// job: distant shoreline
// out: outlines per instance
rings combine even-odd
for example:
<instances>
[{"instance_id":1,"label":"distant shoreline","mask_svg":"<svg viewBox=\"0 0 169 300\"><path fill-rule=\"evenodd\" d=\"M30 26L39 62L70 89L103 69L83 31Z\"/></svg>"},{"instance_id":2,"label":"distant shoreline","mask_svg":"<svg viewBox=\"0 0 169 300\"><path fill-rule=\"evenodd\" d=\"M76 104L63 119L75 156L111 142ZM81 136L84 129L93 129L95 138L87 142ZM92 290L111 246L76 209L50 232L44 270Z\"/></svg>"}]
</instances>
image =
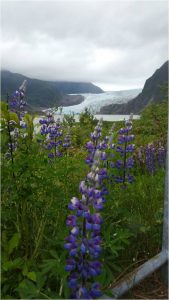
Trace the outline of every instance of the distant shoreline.
<instances>
[{"instance_id":1,"label":"distant shoreline","mask_svg":"<svg viewBox=\"0 0 169 300\"><path fill-rule=\"evenodd\" d=\"M96 114L98 115L94 115L94 116L96 120L100 120L102 117L103 121L113 122L117 122L125 120L123 119L127 120L128 119L130 115L102 115ZM58 118L62 121L64 117L64 114L55 114L54 117L57 121ZM75 122L79 122L79 114L75 114L74 116ZM133 115L133 120L136 120L140 119L140 115ZM36 123L38 123L38 121L42 115L41 116L37 116L34 121Z\"/></svg>"}]
</instances>

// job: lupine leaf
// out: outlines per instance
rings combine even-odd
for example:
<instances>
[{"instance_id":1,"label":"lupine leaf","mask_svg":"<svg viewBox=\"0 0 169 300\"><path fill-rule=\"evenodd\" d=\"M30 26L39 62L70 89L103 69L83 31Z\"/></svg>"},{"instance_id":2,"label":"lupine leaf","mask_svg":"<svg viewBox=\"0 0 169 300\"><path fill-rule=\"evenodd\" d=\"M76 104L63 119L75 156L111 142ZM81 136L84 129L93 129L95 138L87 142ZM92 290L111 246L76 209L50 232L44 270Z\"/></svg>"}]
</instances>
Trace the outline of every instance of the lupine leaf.
<instances>
[{"instance_id":1,"label":"lupine leaf","mask_svg":"<svg viewBox=\"0 0 169 300\"><path fill-rule=\"evenodd\" d=\"M33 299L38 299L39 291L37 287L36 287L34 283L33 283L29 280L28 279L24 279L19 285L17 289L19 292L21 298L24 299L30 299L35 298Z\"/></svg>"},{"instance_id":2,"label":"lupine leaf","mask_svg":"<svg viewBox=\"0 0 169 300\"><path fill-rule=\"evenodd\" d=\"M12 112L9 113L10 120L14 120L17 124L18 126L19 124L19 119L16 113Z\"/></svg>"},{"instance_id":3,"label":"lupine leaf","mask_svg":"<svg viewBox=\"0 0 169 300\"><path fill-rule=\"evenodd\" d=\"M34 272L28 272L26 276L28 276L26 277L30 279L35 282L36 282L36 273Z\"/></svg>"},{"instance_id":4,"label":"lupine leaf","mask_svg":"<svg viewBox=\"0 0 169 300\"><path fill-rule=\"evenodd\" d=\"M23 262L23 259L21 258L16 258L15 260L7 261L2 264L2 267L4 271L13 270L21 267Z\"/></svg>"},{"instance_id":5,"label":"lupine leaf","mask_svg":"<svg viewBox=\"0 0 169 300\"><path fill-rule=\"evenodd\" d=\"M18 245L20 240L20 234L19 233L15 233L11 239L8 243L8 254L9 256Z\"/></svg>"}]
</instances>

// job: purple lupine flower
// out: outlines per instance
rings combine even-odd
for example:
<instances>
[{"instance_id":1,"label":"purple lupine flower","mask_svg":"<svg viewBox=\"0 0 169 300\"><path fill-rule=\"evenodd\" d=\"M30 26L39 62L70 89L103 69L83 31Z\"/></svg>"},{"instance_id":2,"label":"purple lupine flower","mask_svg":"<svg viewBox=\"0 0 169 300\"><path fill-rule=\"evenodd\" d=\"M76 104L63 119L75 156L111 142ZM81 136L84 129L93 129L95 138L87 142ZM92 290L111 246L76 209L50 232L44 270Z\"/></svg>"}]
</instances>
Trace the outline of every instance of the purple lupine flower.
<instances>
[{"instance_id":1,"label":"purple lupine flower","mask_svg":"<svg viewBox=\"0 0 169 300\"><path fill-rule=\"evenodd\" d=\"M101 152L100 157L101 160L107 160L107 154L105 152Z\"/></svg>"},{"instance_id":2,"label":"purple lupine flower","mask_svg":"<svg viewBox=\"0 0 169 300\"><path fill-rule=\"evenodd\" d=\"M77 210L79 206L80 205L81 205L80 201L75 197L74 196L71 200L71 202L68 206L69 209L72 210Z\"/></svg>"},{"instance_id":3,"label":"purple lupine flower","mask_svg":"<svg viewBox=\"0 0 169 300\"><path fill-rule=\"evenodd\" d=\"M129 134L132 129L132 117L130 117L130 119L126 121L125 122L125 127L120 129L119 131L118 140L118 144L116 147L116 152L120 154L120 158L115 161L110 163L110 167L112 168L116 168L118 170L118 174L112 176L112 177L116 183L122 183L123 187L124 185L125 187L127 182L131 183L134 179L134 177L129 174L127 170L132 168L134 165L134 160L132 156L128 157L128 155L131 155L135 148L134 144L130 144L130 142L134 140L134 136L133 134Z\"/></svg>"},{"instance_id":4,"label":"purple lupine flower","mask_svg":"<svg viewBox=\"0 0 169 300\"><path fill-rule=\"evenodd\" d=\"M86 149L87 148L89 154L85 161L86 161L86 162L89 166L93 166L92 165L94 161L94 157L96 150L103 146L99 144L99 140L101 136L102 126L102 120L100 120L97 125L94 129L94 132L90 134L90 136L92 140L93 141L89 141L86 145Z\"/></svg>"},{"instance_id":5,"label":"purple lupine flower","mask_svg":"<svg viewBox=\"0 0 169 300\"><path fill-rule=\"evenodd\" d=\"M74 289L75 288L78 286L78 277L79 277L77 272L75 272L71 273L71 275L69 277L68 281L68 285L69 287Z\"/></svg>"},{"instance_id":6,"label":"purple lupine flower","mask_svg":"<svg viewBox=\"0 0 169 300\"><path fill-rule=\"evenodd\" d=\"M122 157L124 154L124 148L121 146L117 146L116 148L116 152L119 152L121 155Z\"/></svg>"},{"instance_id":7,"label":"purple lupine flower","mask_svg":"<svg viewBox=\"0 0 169 300\"><path fill-rule=\"evenodd\" d=\"M77 217L74 215L69 215L67 218L66 225L68 226L72 226L73 227L77 225Z\"/></svg>"},{"instance_id":8,"label":"purple lupine flower","mask_svg":"<svg viewBox=\"0 0 169 300\"><path fill-rule=\"evenodd\" d=\"M121 160L117 160L115 166L117 167L115 168L121 169L123 166L123 161Z\"/></svg>"},{"instance_id":9,"label":"purple lupine flower","mask_svg":"<svg viewBox=\"0 0 169 300\"><path fill-rule=\"evenodd\" d=\"M93 140L94 141L98 140L101 136L102 126L102 121L99 121L98 125L96 126L93 133L91 133L91 137Z\"/></svg>"},{"instance_id":10,"label":"purple lupine flower","mask_svg":"<svg viewBox=\"0 0 169 300\"><path fill-rule=\"evenodd\" d=\"M90 293L90 296L93 298L97 298L101 296L100 287L101 286L97 283L93 283Z\"/></svg>"},{"instance_id":11,"label":"purple lupine flower","mask_svg":"<svg viewBox=\"0 0 169 300\"><path fill-rule=\"evenodd\" d=\"M165 168L165 160L166 156L165 147L162 146L161 143L149 143L148 145L144 147L142 146L139 148L136 154L137 161L143 172L145 171L145 169L147 170L149 174L154 175L158 167L163 168Z\"/></svg>"},{"instance_id":12,"label":"purple lupine flower","mask_svg":"<svg viewBox=\"0 0 169 300\"><path fill-rule=\"evenodd\" d=\"M92 152L95 148L95 146L93 142L91 141L90 141L86 144L86 148L88 149L88 152Z\"/></svg>"},{"instance_id":13,"label":"purple lupine flower","mask_svg":"<svg viewBox=\"0 0 169 300\"><path fill-rule=\"evenodd\" d=\"M126 161L126 168L132 168L134 165L134 159L131 157L129 157Z\"/></svg>"},{"instance_id":14,"label":"purple lupine flower","mask_svg":"<svg viewBox=\"0 0 169 300\"><path fill-rule=\"evenodd\" d=\"M100 186L101 186L104 180L104 179L108 179L108 175L107 170L106 168L103 168L99 170L98 173L98 178Z\"/></svg>"},{"instance_id":15,"label":"purple lupine flower","mask_svg":"<svg viewBox=\"0 0 169 300\"><path fill-rule=\"evenodd\" d=\"M27 124L23 121L20 121L20 127L23 128L27 128Z\"/></svg>"},{"instance_id":16,"label":"purple lupine flower","mask_svg":"<svg viewBox=\"0 0 169 300\"><path fill-rule=\"evenodd\" d=\"M70 259L67 260L66 271L71 272L68 280L68 284L72 291L72 297L75 299L93 299L100 295L101 295L99 284L92 282L92 278L100 274L101 272L101 264L97 259L101 252L101 243L102 241L100 235L101 225L103 220L99 212L103 208L105 201L104 195L107 193L107 190L101 186L103 181L107 176L106 168L101 167L103 163L102 159L105 155L97 146L101 148L98 142L101 135L101 128L100 125L95 127L93 134L91 135L92 141L88 142L86 146L90 155L90 160L91 168L84 181L80 181L79 190L81 194L81 199L73 197L68 207L71 211L73 215L69 215L66 222L67 226L72 228L69 236L64 240L66 241L64 248L68 250Z\"/></svg>"},{"instance_id":17,"label":"purple lupine flower","mask_svg":"<svg viewBox=\"0 0 169 300\"><path fill-rule=\"evenodd\" d=\"M48 155L48 159L49 158L53 159L54 158L54 154L53 153L49 153Z\"/></svg>"},{"instance_id":18,"label":"purple lupine flower","mask_svg":"<svg viewBox=\"0 0 169 300\"><path fill-rule=\"evenodd\" d=\"M70 272L71 271L75 269L76 267L76 263L75 259L69 259L71 258L67 259L66 264L65 270Z\"/></svg>"},{"instance_id":19,"label":"purple lupine flower","mask_svg":"<svg viewBox=\"0 0 169 300\"><path fill-rule=\"evenodd\" d=\"M159 145L158 150L158 155L157 153L158 157L158 166L162 168L165 168L166 152L165 149L162 145Z\"/></svg>"},{"instance_id":20,"label":"purple lupine flower","mask_svg":"<svg viewBox=\"0 0 169 300\"><path fill-rule=\"evenodd\" d=\"M133 176L129 174L127 174L127 179L129 183L133 183L134 179L134 176Z\"/></svg>"},{"instance_id":21,"label":"purple lupine flower","mask_svg":"<svg viewBox=\"0 0 169 300\"><path fill-rule=\"evenodd\" d=\"M8 146L11 151L11 148L14 152L16 150L17 144L18 143L8 143Z\"/></svg>"},{"instance_id":22,"label":"purple lupine flower","mask_svg":"<svg viewBox=\"0 0 169 300\"><path fill-rule=\"evenodd\" d=\"M85 194L87 191L87 186L85 182L86 181L81 181L80 185L79 186L79 190L81 194Z\"/></svg>"},{"instance_id":23,"label":"purple lupine flower","mask_svg":"<svg viewBox=\"0 0 169 300\"><path fill-rule=\"evenodd\" d=\"M71 140L70 135L66 135L64 138L64 140L63 147L66 148L70 147L71 143Z\"/></svg>"},{"instance_id":24,"label":"purple lupine flower","mask_svg":"<svg viewBox=\"0 0 169 300\"><path fill-rule=\"evenodd\" d=\"M14 92L10 101L9 106L10 104L10 109L18 115L19 120L21 120L22 121L25 114L24 109L24 108L27 104L25 98L25 93L27 84L27 80L24 80L22 84L19 88L19 89Z\"/></svg>"},{"instance_id":25,"label":"purple lupine flower","mask_svg":"<svg viewBox=\"0 0 169 300\"><path fill-rule=\"evenodd\" d=\"M93 162L94 161L92 156L89 155L85 160L86 163L90 166L92 166Z\"/></svg>"},{"instance_id":26,"label":"purple lupine flower","mask_svg":"<svg viewBox=\"0 0 169 300\"><path fill-rule=\"evenodd\" d=\"M12 163L13 161L13 153L17 148L17 140L22 131L20 130L23 128L27 128L27 126L23 119L25 115L24 107L26 106L25 95L26 88L27 82L25 79L22 84L17 91L14 92L10 100L8 94L7 97L7 104L9 108L12 112L15 112L18 117L18 122L11 120L7 121L7 127L9 138L9 149L8 149L6 157L8 158L8 157L12 159ZM10 156L9 154L10 152Z\"/></svg>"},{"instance_id":27,"label":"purple lupine flower","mask_svg":"<svg viewBox=\"0 0 169 300\"><path fill-rule=\"evenodd\" d=\"M126 146L126 152L128 152L132 153L134 151L135 147L135 145L134 144L130 144Z\"/></svg>"},{"instance_id":28,"label":"purple lupine flower","mask_svg":"<svg viewBox=\"0 0 169 300\"><path fill-rule=\"evenodd\" d=\"M61 150L60 152L60 147L62 144L62 140L60 139L62 135L62 131L61 126L60 119L57 119L55 122L53 115L51 111L48 111L46 117L44 118L39 120L39 123L42 125L40 131L41 135L45 136L44 137L44 142L43 144L44 148L48 150L49 151L48 156L48 158L52 159L56 159L56 157L61 157L62 155ZM64 146L67 147L68 147L70 143L70 139L68 142L68 137L69 136L65 137L67 140Z\"/></svg>"},{"instance_id":29,"label":"purple lupine flower","mask_svg":"<svg viewBox=\"0 0 169 300\"><path fill-rule=\"evenodd\" d=\"M151 175L155 174L156 168L156 163L155 152L155 148L153 144L151 143L149 143L146 148L145 152L146 158L146 166L149 173L149 174L153 174Z\"/></svg>"},{"instance_id":30,"label":"purple lupine flower","mask_svg":"<svg viewBox=\"0 0 169 300\"><path fill-rule=\"evenodd\" d=\"M101 150L105 150L107 147L107 138L104 142L100 142L97 147L97 149Z\"/></svg>"},{"instance_id":31,"label":"purple lupine flower","mask_svg":"<svg viewBox=\"0 0 169 300\"><path fill-rule=\"evenodd\" d=\"M111 168L115 168L115 163L114 162L110 162L110 164L109 164Z\"/></svg>"},{"instance_id":32,"label":"purple lupine flower","mask_svg":"<svg viewBox=\"0 0 169 300\"><path fill-rule=\"evenodd\" d=\"M113 176L115 180L116 183L123 183L123 178L120 176Z\"/></svg>"}]
</instances>

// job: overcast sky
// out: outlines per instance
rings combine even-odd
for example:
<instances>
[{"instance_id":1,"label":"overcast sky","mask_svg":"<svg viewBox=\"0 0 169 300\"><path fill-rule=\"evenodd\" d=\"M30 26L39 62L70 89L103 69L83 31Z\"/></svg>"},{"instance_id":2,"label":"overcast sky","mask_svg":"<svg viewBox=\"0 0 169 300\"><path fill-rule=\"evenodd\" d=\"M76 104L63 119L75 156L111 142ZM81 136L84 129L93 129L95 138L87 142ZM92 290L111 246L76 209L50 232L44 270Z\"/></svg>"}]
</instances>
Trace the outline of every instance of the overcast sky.
<instances>
[{"instance_id":1,"label":"overcast sky","mask_svg":"<svg viewBox=\"0 0 169 300\"><path fill-rule=\"evenodd\" d=\"M168 36L167 32L168 24L168 1L159 0L157 1L132 0L128 1L112 0L78 0L80 1L64 0L42 1L38 0L30 1L22 0L18 1L12 0L2 0L1 18L2 32L1 44L2 50L2 58L1 67L11 71L21 73L30 77L48 80L89 81L97 84L105 90L115 90L135 88L142 88L146 79L168 59Z\"/></svg>"}]
</instances>

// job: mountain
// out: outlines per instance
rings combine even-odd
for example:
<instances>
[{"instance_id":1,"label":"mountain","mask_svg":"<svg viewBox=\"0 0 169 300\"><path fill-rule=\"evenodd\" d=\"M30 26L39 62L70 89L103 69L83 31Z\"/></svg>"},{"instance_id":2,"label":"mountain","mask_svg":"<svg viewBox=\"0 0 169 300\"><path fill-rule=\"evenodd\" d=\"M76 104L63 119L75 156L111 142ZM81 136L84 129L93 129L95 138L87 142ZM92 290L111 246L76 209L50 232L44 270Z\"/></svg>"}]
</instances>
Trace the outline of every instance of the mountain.
<instances>
[{"instance_id":1,"label":"mountain","mask_svg":"<svg viewBox=\"0 0 169 300\"><path fill-rule=\"evenodd\" d=\"M65 93L82 93L86 92L95 93L99 93L103 91L99 88L91 83L68 82L48 81L41 80L29 78L23 75L5 70L1 70L1 96L2 100L6 100L6 92L10 95L22 84L23 80L27 79L27 85L26 98L29 105L29 109L41 108L46 108L54 106L66 106L75 105L81 103L85 98L81 95L68 95Z\"/></svg>"},{"instance_id":2,"label":"mountain","mask_svg":"<svg viewBox=\"0 0 169 300\"><path fill-rule=\"evenodd\" d=\"M165 97L163 87L166 87L168 83L168 61L166 61L160 68L156 70L154 74L149 78L146 81L142 91L138 96L128 102L124 104L113 104L105 106L100 109L100 113L105 114L131 114L129 113L139 114L148 104L152 102L155 103L159 103L164 100Z\"/></svg>"},{"instance_id":3,"label":"mountain","mask_svg":"<svg viewBox=\"0 0 169 300\"><path fill-rule=\"evenodd\" d=\"M55 83L58 90L64 93L69 94L77 94L88 93L92 93L96 94L103 93L103 90L95 85L91 83L85 82L68 82L56 81Z\"/></svg>"}]
</instances>

